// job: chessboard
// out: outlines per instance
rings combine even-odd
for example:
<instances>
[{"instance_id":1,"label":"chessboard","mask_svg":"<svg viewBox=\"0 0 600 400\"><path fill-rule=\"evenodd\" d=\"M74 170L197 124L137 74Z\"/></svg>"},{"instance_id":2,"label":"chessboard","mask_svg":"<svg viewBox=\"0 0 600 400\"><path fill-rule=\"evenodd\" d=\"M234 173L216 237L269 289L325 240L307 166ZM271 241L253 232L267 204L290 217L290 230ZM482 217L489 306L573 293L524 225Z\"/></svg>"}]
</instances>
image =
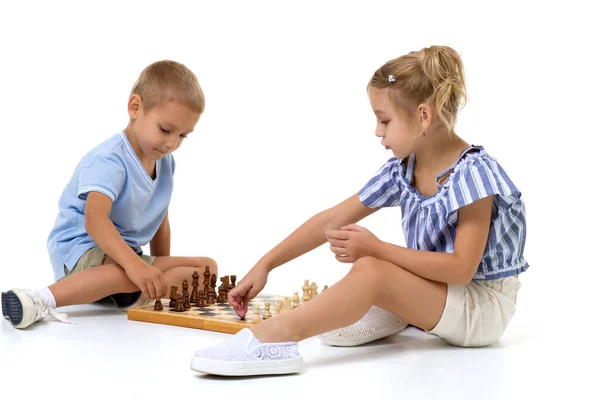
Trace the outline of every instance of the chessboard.
<instances>
[{"instance_id":1,"label":"chessboard","mask_svg":"<svg viewBox=\"0 0 600 400\"><path fill-rule=\"evenodd\" d=\"M307 279L302 287L303 295L301 299L297 291L292 297L262 293L252 299L248 306L248 313L244 319L240 318L228 302L227 297L228 292L235 287L236 275L226 275L220 278L221 285L217 288L217 277L206 265L202 286L200 282L200 275L197 271L191 276L193 290L189 291L188 279L183 279L181 293L178 286L171 286L170 301L165 299L148 302L142 307L127 309L128 320L163 324L228 333L234 333L268 318L272 318L297 307L315 297L318 293L317 286L315 282L310 285ZM328 289L326 284L322 290Z\"/></svg>"},{"instance_id":2,"label":"chessboard","mask_svg":"<svg viewBox=\"0 0 600 400\"><path fill-rule=\"evenodd\" d=\"M191 308L185 311L176 312L173 308L169 307L169 300L162 300L163 307L163 311L155 311L154 302L150 302L140 308L128 310L128 319L130 320L178 326L234 334L243 329L253 325L252 318L253 320L255 307L260 307L260 320L262 321L264 317L265 302L269 302L272 305L278 301L282 301L286 297L277 295L265 294L260 294L249 303L248 313L245 319L241 319L235 312L232 306L226 302L213 304L202 307L195 305L191 305Z\"/></svg>"}]
</instances>

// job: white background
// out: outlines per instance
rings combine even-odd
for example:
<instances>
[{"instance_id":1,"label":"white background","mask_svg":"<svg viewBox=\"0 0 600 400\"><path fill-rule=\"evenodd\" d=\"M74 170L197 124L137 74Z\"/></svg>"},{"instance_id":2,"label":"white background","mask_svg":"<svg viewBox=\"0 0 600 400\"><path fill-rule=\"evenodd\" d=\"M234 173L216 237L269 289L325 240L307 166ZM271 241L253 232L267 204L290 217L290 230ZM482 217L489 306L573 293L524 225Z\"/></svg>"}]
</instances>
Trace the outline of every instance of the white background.
<instances>
[{"instance_id":1,"label":"white background","mask_svg":"<svg viewBox=\"0 0 600 400\"><path fill-rule=\"evenodd\" d=\"M468 103L459 115L457 133L470 143L483 145L502 164L522 192L527 206L528 227L526 252L531 268L521 276L520 313L541 334L557 333L561 337L553 342L566 358L579 356L572 348L583 342L573 338L591 330L597 313L596 282L600 265L596 256L598 225L596 147L598 130L598 17L585 2L501 2L494 6L472 2L309 2L94 2L2 2L0 8L0 123L2 143L0 199L2 210L0 288L48 286L53 280L45 243L56 216L58 200L79 159L92 147L127 126L126 105L130 89L145 65L164 58L181 61L197 74L208 103L195 131L176 153L176 185L170 210L173 255L206 255L217 259L222 274L244 275L258 259L312 215L339 202L359 190L390 155L374 136L375 121L365 90L372 73L389 59L434 44L453 46L462 56L466 72ZM350 265L337 263L325 246L274 271L268 281L268 291L283 293L299 290L305 279L331 285L347 272ZM403 244L399 209L385 209L360 222L383 240Z\"/></svg>"}]
</instances>

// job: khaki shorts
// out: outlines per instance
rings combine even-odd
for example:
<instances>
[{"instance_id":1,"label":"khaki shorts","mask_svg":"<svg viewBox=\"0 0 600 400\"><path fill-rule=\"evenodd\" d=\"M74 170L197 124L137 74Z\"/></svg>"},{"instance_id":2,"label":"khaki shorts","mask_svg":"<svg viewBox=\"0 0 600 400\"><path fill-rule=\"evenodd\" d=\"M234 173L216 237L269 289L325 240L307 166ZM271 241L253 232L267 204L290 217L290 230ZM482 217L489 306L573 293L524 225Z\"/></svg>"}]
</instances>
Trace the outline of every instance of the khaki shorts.
<instances>
[{"instance_id":1,"label":"khaki shorts","mask_svg":"<svg viewBox=\"0 0 600 400\"><path fill-rule=\"evenodd\" d=\"M490 345L498 340L503 334L515 312L516 306L517 293L521 285L516 276L494 280L482 281L471 281L467 286L448 284L448 290L446 304L441 318L437 325L429 332L440 337L451 345L466 347L477 347Z\"/></svg>"},{"instance_id":2,"label":"khaki shorts","mask_svg":"<svg viewBox=\"0 0 600 400\"><path fill-rule=\"evenodd\" d=\"M106 253L96 246L86 251L80 258L72 270L68 271L67 267L64 265L65 276L67 276L90 269L96 266L102 265L107 256ZM147 264L152 265L157 257L142 254L140 256Z\"/></svg>"}]
</instances>

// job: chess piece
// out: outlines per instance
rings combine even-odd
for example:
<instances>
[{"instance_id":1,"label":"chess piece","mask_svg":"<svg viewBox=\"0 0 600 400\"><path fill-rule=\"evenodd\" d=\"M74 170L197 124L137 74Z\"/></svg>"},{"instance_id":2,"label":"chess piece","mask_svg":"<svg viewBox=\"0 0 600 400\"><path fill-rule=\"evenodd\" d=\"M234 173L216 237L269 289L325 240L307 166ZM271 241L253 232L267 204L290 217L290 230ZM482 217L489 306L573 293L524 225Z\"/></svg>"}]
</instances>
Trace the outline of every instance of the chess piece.
<instances>
[{"instance_id":1,"label":"chess piece","mask_svg":"<svg viewBox=\"0 0 600 400\"><path fill-rule=\"evenodd\" d=\"M154 307L154 311L163 311L163 307L161 299L156 299L155 302Z\"/></svg>"},{"instance_id":2,"label":"chess piece","mask_svg":"<svg viewBox=\"0 0 600 400\"><path fill-rule=\"evenodd\" d=\"M177 299L177 296L178 286L171 286L170 299L169 307L171 308L175 308Z\"/></svg>"},{"instance_id":3,"label":"chess piece","mask_svg":"<svg viewBox=\"0 0 600 400\"><path fill-rule=\"evenodd\" d=\"M292 298L290 297L285 297L285 298L282 302L282 306L280 310L280 314L288 311L291 310L292 304Z\"/></svg>"},{"instance_id":4,"label":"chess piece","mask_svg":"<svg viewBox=\"0 0 600 400\"><path fill-rule=\"evenodd\" d=\"M265 302L265 309L263 313L263 319L268 319L272 317L270 310L270 302L266 301L268 302Z\"/></svg>"},{"instance_id":5,"label":"chess piece","mask_svg":"<svg viewBox=\"0 0 600 400\"><path fill-rule=\"evenodd\" d=\"M174 311L178 312L182 312L185 311L183 303L183 296L182 294L178 294L177 296L176 305Z\"/></svg>"},{"instance_id":6,"label":"chess piece","mask_svg":"<svg viewBox=\"0 0 600 400\"><path fill-rule=\"evenodd\" d=\"M327 288L328 290L328 285L325 285L322 290L323 293Z\"/></svg>"},{"instance_id":7,"label":"chess piece","mask_svg":"<svg viewBox=\"0 0 600 400\"><path fill-rule=\"evenodd\" d=\"M199 299L198 306L201 307L205 307L207 306L206 299L206 295L204 291L200 291L199 295Z\"/></svg>"},{"instance_id":8,"label":"chess piece","mask_svg":"<svg viewBox=\"0 0 600 400\"><path fill-rule=\"evenodd\" d=\"M283 302L282 300L278 300L275 304L275 316L281 315L280 314L283 307Z\"/></svg>"},{"instance_id":9,"label":"chess piece","mask_svg":"<svg viewBox=\"0 0 600 400\"><path fill-rule=\"evenodd\" d=\"M222 303L227 302L227 289L229 285L229 276L225 276L220 278L221 284L218 289L219 294L218 295L217 301L218 303Z\"/></svg>"},{"instance_id":10,"label":"chess piece","mask_svg":"<svg viewBox=\"0 0 600 400\"><path fill-rule=\"evenodd\" d=\"M299 307L299 297L298 292L294 292L294 296L292 298L291 309L293 309Z\"/></svg>"},{"instance_id":11,"label":"chess piece","mask_svg":"<svg viewBox=\"0 0 600 400\"><path fill-rule=\"evenodd\" d=\"M310 293L311 299L312 299L318 295L318 290L317 292L318 287L315 282L312 282L311 287Z\"/></svg>"},{"instance_id":12,"label":"chess piece","mask_svg":"<svg viewBox=\"0 0 600 400\"><path fill-rule=\"evenodd\" d=\"M197 304L199 300L198 294L199 278L199 273L195 270L192 276L193 280L192 285L193 287L192 292L190 296L190 303L195 304Z\"/></svg>"},{"instance_id":13,"label":"chess piece","mask_svg":"<svg viewBox=\"0 0 600 400\"><path fill-rule=\"evenodd\" d=\"M309 282L307 278L302 288L303 292L303 296L302 299L303 303L310 301L311 298L309 293L310 289Z\"/></svg>"},{"instance_id":14,"label":"chess piece","mask_svg":"<svg viewBox=\"0 0 600 400\"><path fill-rule=\"evenodd\" d=\"M235 275L231 275L231 282L230 289L231 289L235 288L236 284L236 282L237 276Z\"/></svg>"},{"instance_id":15,"label":"chess piece","mask_svg":"<svg viewBox=\"0 0 600 400\"><path fill-rule=\"evenodd\" d=\"M255 305L254 307L254 311L252 321L253 324L259 323L261 321L260 318L260 309L258 305Z\"/></svg>"},{"instance_id":16,"label":"chess piece","mask_svg":"<svg viewBox=\"0 0 600 400\"><path fill-rule=\"evenodd\" d=\"M209 295L208 304L215 304L217 300L217 294L215 289L216 287L216 282L217 278L215 273L211 274L211 279L209 291Z\"/></svg>"},{"instance_id":17,"label":"chess piece","mask_svg":"<svg viewBox=\"0 0 600 400\"><path fill-rule=\"evenodd\" d=\"M184 296L183 297L183 305L185 310L187 310L191 309L190 297L189 294Z\"/></svg>"}]
</instances>

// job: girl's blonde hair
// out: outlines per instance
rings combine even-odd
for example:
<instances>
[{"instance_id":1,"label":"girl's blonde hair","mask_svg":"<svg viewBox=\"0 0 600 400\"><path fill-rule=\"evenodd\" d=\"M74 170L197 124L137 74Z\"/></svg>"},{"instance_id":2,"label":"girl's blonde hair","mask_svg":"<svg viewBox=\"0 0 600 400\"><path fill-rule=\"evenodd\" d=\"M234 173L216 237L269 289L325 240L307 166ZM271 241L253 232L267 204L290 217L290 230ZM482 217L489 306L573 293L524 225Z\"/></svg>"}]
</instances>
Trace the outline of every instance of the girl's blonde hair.
<instances>
[{"instance_id":1,"label":"girl's blonde hair","mask_svg":"<svg viewBox=\"0 0 600 400\"><path fill-rule=\"evenodd\" d=\"M136 94L142 98L143 107L146 112L155 106L164 104L171 101L175 101L180 102L186 105L193 111L201 114L204 110L205 106L205 99L204 94L194 73L181 63L169 60L163 60L151 64L144 69L139 76L131 91L131 95Z\"/></svg>"},{"instance_id":2,"label":"girl's blonde hair","mask_svg":"<svg viewBox=\"0 0 600 400\"><path fill-rule=\"evenodd\" d=\"M415 111L419 104L426 103L434 106L441 120L450 133L453 133L458 111L466 102L466 88L462 61L458 53L452 48L445 46L432 46L418 51L414 51L387 62L375 72L370 81L368 87L381 88L390 88L390 99L393 105L411 113Z\"/></svg>"}]
</instances>

